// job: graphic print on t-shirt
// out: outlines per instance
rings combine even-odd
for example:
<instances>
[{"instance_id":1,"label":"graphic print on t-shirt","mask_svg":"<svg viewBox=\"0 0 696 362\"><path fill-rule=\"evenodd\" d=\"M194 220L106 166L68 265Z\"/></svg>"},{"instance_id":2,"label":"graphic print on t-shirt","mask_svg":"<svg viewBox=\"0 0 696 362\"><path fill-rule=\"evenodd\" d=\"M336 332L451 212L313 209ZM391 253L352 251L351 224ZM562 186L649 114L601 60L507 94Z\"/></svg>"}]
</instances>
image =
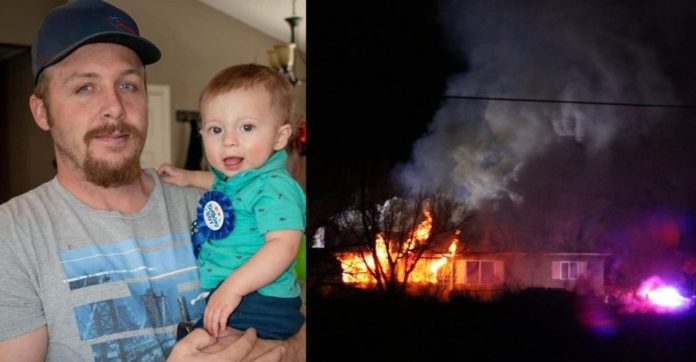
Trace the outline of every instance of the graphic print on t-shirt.
<instances>
[{"instance_id":1,"label":"graphic print on t-shirt","mask_svg":"<svg viewBox=\"0 0 696 362\"><path fill-rule=\"evenodd\" d=\"M177 298L181 297L192 319L196 321L202 314L203 302L192 306L189 302L199 295L197 270L191 247L189 233L183 233L144 240L130 239L108 244L61 251L60 256L66 275L65 281L73 293L89 292L86 288L94 288L89 295L103 295L111 299L90 300L74 308L80 339L90 343L95 361L116 360L163 360L175 343L174 329L181 320ZM114 290L122 290L122 295L114 297Z\"/></svg>"}]
</instances>

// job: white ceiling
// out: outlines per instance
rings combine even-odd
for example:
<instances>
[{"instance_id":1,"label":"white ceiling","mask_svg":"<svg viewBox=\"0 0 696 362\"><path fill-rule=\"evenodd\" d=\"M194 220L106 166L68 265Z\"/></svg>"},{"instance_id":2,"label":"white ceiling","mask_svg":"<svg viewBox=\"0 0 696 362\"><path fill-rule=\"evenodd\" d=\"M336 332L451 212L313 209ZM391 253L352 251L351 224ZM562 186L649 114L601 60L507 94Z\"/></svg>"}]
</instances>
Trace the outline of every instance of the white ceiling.
<instances>
[{"instance_id":1,"label":"white ceiling","mask_svg":"<svg viewBox=\"0 0 696 362\"><path fill-rule=\"evenodd\" d=\"M295 15L302 18L299 25L295 28L295 40L300 50L306 51L306 0L197 0L228 15L266 34L284 42L289 42L291 33L289 24L283 19L292 16L293 4L295 2Z\"/></svg>"}]
</instances>

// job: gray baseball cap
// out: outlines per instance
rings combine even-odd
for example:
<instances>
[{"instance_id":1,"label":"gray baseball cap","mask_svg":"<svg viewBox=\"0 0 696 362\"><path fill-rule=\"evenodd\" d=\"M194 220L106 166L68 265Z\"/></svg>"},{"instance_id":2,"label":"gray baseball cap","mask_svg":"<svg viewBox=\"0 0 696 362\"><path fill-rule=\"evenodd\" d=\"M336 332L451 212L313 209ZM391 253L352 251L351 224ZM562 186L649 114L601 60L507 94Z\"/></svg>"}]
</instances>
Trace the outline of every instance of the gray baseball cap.
<instances>
[{"instance_id":1,"label":"gray baseball cap","mask_svg":"<svg viewBox=\"0 0 696 362\"><path fill-rule=\"evenodd\" d=\"M144 65L155 63L161 58L160 50L151 42L140 36L137 24L127 13L112 5L100 0L77 0L55 8L48 13L42 23L32 47L32 61L33 81L35 86L41 72L47 67L59 62L82 45L93 43L115 43L128 47L138 55Z\"/></svg>"}]
</instances>

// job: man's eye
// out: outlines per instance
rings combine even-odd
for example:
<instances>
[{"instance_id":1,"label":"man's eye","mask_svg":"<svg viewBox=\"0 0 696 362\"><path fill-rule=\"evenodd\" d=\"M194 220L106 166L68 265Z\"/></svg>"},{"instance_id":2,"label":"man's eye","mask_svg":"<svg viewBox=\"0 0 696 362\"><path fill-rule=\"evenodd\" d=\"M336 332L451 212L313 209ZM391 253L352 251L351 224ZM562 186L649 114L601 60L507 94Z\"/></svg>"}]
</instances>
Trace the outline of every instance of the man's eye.
<instances>
[{"instance_id":1,"label":"man's eye","mask_svg":"<svg viewBox=\"0 0 696 362\"><path fill-rule=\"evenodd\" d=\"M136 89L135 85L134 85L130 83L123 83L119 86L121 89L128 90L134 90Z\"/></svg>"},{"instance_id":2,"label":"man's eye","mask_svg":"<svg viewBox=\"0 0 696 362\"><path fill-rule=\"evenodd\" d=\"M256 127L253 125L249 124L245 124L241 126L241 130L245 132L249 132L253 130Z\"/></svg>"},{"instance_id":3,"label":"man's eye","mask_svg":"<svg viewBox=\"0 0 696 362\"><path fill-rule=\"evenodd\" d=\"M90 84L86 84L81 86L77 89L76 93L82 93L87 92L93 89L92 85Z\"/></svg>"}]
</instances>

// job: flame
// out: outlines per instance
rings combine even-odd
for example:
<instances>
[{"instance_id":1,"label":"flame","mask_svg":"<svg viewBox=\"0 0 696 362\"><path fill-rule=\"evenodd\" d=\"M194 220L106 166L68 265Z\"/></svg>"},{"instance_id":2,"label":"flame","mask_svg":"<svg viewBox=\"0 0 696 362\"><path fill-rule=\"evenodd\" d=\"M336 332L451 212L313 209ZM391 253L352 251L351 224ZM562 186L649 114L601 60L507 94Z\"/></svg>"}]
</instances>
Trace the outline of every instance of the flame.
<instances>
[{"instance_id":1,"label":"flame","mask_svg":"<svg viewBox=\"0 0 696 362\"><path fill-rule=\"evenodd\" d=\"M342 276L343 283L358 284L368 286L375 284L376 280L370 271L375 271L376 264L371 253L366 251L361 253L342 253L339 257L343 271ZM377 258L383 270L388 271L387 254L387 246L382 234L378 234L375 245Z\"/></svg>"},{"instance_id":2,"label":"flame","mask_svg":"<svg viewBox=\"0 0 696 362\"><path fill-rule=\"evenodd\" d=\"M420 242L427 240L431 233L432 227L432 215L430 211L426 208L424 211L424 221L420 223L414 232L413 238Z\"/></svg>"},{"instance_id":3,"label":"flame","mask_svg":"<svg viewBox=\"0 0 696 362\"><path fill-rule=\"evenodd\" d=\"M406 270L404 258L428 241L432 231L433 218L428 203L423 211L424 220L418 225L403 243L402 248L387 241L383 233L377 235L375 241L375 252L381 268L385 273L391 272L389 260L395 261L396 274L400 282L404 281ZM377 282L373 274L376 266L373 255L367 251L360 252L339 252L336 256L342 264L342 279L345 283L367 288L374 286ZM460 232L457 231L451 242L447 252L439 258L428 256L420 257L409 276L408 283L424 283L437 284L447 277L440 274L442 270L451 270L451 263L457 248L457 240ZM446 265L450 267L443 269Z\"/></svg>"},{"instance_id":4,"label":"flame","mask_svg":"<svg viewBox=\"0 0 696 362\"><path fill-rule=\"evenodd\" d=\"M436 274L440 267L444 265L447 261L447 257L443 257L438 260L434 262L431 263L430 267L431 273Z\"/></svg>"},{"instance_id":5,"label":"flame","mask_svg":"<svg viewBox=\"0 0 696 362\"><path fill-rule=\"evenodd\" d=\"M436 275L440 267L444 265L454 256L457 246L457 238L455 237L452 241L448 249L448 253L444 256L430 265L431 272ZM455 233L458 237L459 232Z\"/></svg>"}]
</instances>

